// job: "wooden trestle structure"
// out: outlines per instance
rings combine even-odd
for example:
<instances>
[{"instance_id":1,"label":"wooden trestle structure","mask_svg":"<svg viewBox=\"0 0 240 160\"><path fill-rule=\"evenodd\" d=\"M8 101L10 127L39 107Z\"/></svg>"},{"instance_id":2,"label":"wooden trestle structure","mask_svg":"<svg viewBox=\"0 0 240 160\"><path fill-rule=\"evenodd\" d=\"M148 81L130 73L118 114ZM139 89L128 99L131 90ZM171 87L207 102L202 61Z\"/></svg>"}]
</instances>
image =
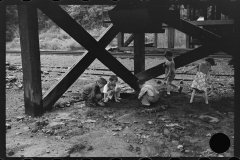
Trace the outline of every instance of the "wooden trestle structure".
<instances>
[{"instance_id":1,"label":"wooden trestle structure","mask_svg":"<svg viewBox=\"0 0 240 160\"><path fill-rule=\"evenodd\" d=\"M202 44L201 46L175 58L176 69L197 60L201 59L214 53L220 51L230 54L234 58L235 76L235 88L239 88L240 84L240 66L237 57L240 51L240 6L238 0L58 0L33 0L29 1L15 0L0 0L0 50L1 54L0 73L1 71L0 83L5 85L5 74L6 32L6 5L18 5L18 10L23 74L24 91L25 113L31 116L39 116L43 114L44 110L52 106L77 79L96 58L112 71L135 90L139 90L137 80L145 81L164 74L163 63L145 71L145 38L144 33L163 33L166 26L176 29L188 35L187 38L187 46L190 47L192 38L199 40ZM63 77L42 96L41 81L40 54L39 48L38 25L37 9L39 9L88 51L62 76ZM112 23L98 40L95 40L90 34L58 5L116 5L109 13ZM134 40L134 75L127 69L104 48L116 37L118 34L119 47L125 47ZM180 18L179 9L180 4L188 7L188 20L184 20ZM196 10L202 10L205 21L200 22L196 22ZM239 137L235 136L235 156L239 155L239 150L240 146ZM240 105L240 99L236 97L240 94L240 90L235 89L235 106ZM211 20L207 20L207 7L212 6ZM134 33L127 41L123 41L124 33ZM5 86L1 87L1 101L5 100ZM220 24L232 26L222 30L215 27ZM235 135L240 135L239 130L239 123L235 125ZM221 13L231 18L230 20L221 20ZM235 119L240 115L240 110L235 108ZM173 39L173 33L170 31L168 35L169 39ZM168 42L169 48L173 48L172 40ZM198 27L200 23L204 24L202 28ZM226 29L228 31L223 34Z\"/></svg>"}]
</instances>

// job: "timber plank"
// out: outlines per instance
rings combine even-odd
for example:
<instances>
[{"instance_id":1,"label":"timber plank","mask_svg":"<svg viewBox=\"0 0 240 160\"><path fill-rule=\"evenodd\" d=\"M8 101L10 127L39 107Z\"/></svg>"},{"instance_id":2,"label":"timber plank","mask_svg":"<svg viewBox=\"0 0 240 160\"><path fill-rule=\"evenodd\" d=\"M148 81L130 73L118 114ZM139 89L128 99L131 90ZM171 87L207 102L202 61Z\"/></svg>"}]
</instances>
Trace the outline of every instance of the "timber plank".
<instances>
[{"instance_id":1,"label":"timber plank","mask_svg":"<svg viewBox=\"0 0 240 160\"><path fill-rule=\"evenodd\" d=\"M38 30L38 26L37 7L33 5L18 5L19 28L20 30L21 53L22 62L23 76L24 95L25 111L26 114L34 117L42 115L43 111L42 96L41 73L40 55L39 44Z\"/></svg>"},{"instance_id":2,"label":"timber plank","mask_svg":"<svg viewBox=\"0 0 240 160\"><path fill-rule=\"evenodd\" d=\"M124 42L124 46L122 47L127 47L134 39L134 34L131 34L129 38Z\"/></svg>"}]
</instances>

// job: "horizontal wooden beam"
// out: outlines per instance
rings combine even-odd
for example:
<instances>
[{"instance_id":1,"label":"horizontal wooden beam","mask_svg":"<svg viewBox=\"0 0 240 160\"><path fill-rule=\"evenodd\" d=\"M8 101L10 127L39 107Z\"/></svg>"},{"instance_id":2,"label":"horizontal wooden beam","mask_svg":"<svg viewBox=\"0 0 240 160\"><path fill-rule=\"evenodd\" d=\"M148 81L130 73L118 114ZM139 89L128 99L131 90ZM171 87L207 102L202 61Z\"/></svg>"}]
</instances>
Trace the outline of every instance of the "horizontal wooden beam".
<instances>
[{"instance_id":1,"label":"horizontal wooden beam","mask_svg":"<svg viewBox=\"0 0 240 160\"><path fill-rule=\"evenodd\" d=\"M215 26L230 25L234 25L234 20L207 20L203 21L187 21L190 23L197 26ZM162 27L165 28L169 27L168 25L163 23ZM104 21L104 23L113 23L110 21Z\"/></svg>"},{"instance_id":2,"label":"horizontal wooden beam","mask_svg":"<svg viewBox=\"0 0 240 160\"><path fill-rule=\"evenodd\" d=\"M189 0L163 0L159 1L155 0L140 1L132 0L43 0L33 0L29 1L17 0L3 0L0 3L4 3L8 5L22 5L34 3L46 3L46 4L50 2L55 4L62 5L116 5L120 3L123 4L127 5L125 6L137 4L152 5L170 5L174 4L183 5L181 4L188 5L186 4L198 6L200 5L204 5L208 4L209 5L216 4L216 2L212 0L193 0L195 1ZM219 1L221 4L221 2L225 2L227 4L234 4L238 1L236 0L216 0Z\"/></svg>"},{"instance_id":3,"label":"horizontal wooden beam","mask_svg":"<svg viewBox=\"0 0 240 160\"><path fill-rule=\"evenodd\" d=\"M148 52L154 52L163 53L167 50L169 50L168 48L163 49L163 48L148 47L145 47L145 51ZM176 54L181 53L187 53L185 52L189 51L193 49L181 49L173 48L175 49L171 49L171 51L174 53L178 53ZM134 47L132 46L128 46L130 47L120 47L119 49L122 51L133 51L134 49Z\"/></svg>"},{"instance_id":4,"label":"horizontal wooden beam","mask_svg":"<svg viewBox=\"0 0 240 160\"><path fill-rule=\"evenodd\" d=\"M181 55L175 58L174 59L175 63L175 67L177 68L182 67L188 64L193 62L194 61L201 59L219 51L219 48L216 46L212 48L216 48L210 50L208 49L212 47L212 45L205 45L198 48ZM151 68L147 70L142 72L135 75L138 79L145 81L146 81L159 76L165 73L164 67L162 62L161 64Z\"/></svg>"},{"instance_id":5,"label":"horizontal wooden beam","mask_svg":"<svg viewBox=\"0 0 240 160\"><path fill-rule=\"evenodd\" d=\"M137 90L138 88L137 82L137 78L126 68L107 51L105 50L105 46L99 43L82 27L63 10L60 6L50 3L47 5L40 5L38 6L41 11L47 15L51 19L60 27L74 39L79 43L86 49L89 51L93 51L92 54L101 61L104 65L110 69L124 81L134 89ZM113 30L117 33L120 31L113 26Z\"/></svg>"}]
</instances>

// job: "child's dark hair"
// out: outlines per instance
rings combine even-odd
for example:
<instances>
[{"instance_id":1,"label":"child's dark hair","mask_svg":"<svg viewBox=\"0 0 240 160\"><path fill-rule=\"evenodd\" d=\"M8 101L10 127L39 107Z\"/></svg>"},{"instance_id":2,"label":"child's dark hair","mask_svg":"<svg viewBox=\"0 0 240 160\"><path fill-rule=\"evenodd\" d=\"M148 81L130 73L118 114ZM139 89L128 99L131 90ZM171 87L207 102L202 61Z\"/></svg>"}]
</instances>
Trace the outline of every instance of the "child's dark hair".
<instances>
[{"instance_id":1,"label":"child's dark hair","mask_svg":"<svg viewBox=\"0 0 240 160\"><path fill-rule=\"evenodd\" d=\"M116 75L112 75L109 77L109 81L111 81L111 82L115 80L118 81L118 77Z\"/></svg>"},{"instance_id":2,"label":"child's dark hair","mask_svg":"<svg viewBox=\"0 0 240 160\"><path fill-rule=\"evenodd\" d=\"M167 50L164 54L165 58L166 56L171 57L173 56L173 53L169 50Z\"/></svg>"},{"instance_id":3,"label":"child's dark hair","mask_svg":"<svg viewBox=\"0 0 240 160\"><path fill-rule=\"evenodd\" d=\"M216 65L214 59L212 58L208 58L206 59L205 60L205 61L211 63L209 64L213 66L214 65Z\"/></svg>"},{"instance_id":4,"label":"child's dark hair","mask_svg":"<svg viewBox=\"0 0 240 160\"><path fill-rule=\"evenodd\" d=\"M107 81L103 78L101 77L97 79L97 81L99 84L103 84L103 85L107 84Z\"/></svg>"}]
</instances>

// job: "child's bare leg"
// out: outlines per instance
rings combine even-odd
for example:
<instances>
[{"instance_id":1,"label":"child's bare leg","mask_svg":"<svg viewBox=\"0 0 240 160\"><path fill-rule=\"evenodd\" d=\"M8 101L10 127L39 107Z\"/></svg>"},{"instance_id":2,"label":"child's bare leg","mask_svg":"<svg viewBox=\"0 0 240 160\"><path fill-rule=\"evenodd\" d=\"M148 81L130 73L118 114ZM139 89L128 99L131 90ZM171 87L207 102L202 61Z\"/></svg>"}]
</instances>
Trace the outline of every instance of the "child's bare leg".
<instances>
[{"instance_id":1,"label":"child's bare leg","mask_svg":"<svg viewBox=\"0 0 240 160\"><path fill-rule=\"evenodd\" d=\"M193 99L195 95L196 90L194 88L191 95L190 103L194 102L193 101Z\"/></svg>"},{"instance_id":2,"label":"child's bare leg","mask_svg":"<svg viewBox=\"0 0 240 160\"><path fill-rule=\"evenodd\" d=\"M115 96L117 100L118 100L122 99L120 97L121 88L116 88L115 92Z\"/></svg>"},{"instance_id":3,"label":"child's bare leg","mask_svg":"<svg viewBox=\"0 0 240 160\"><path fill-rule=\"evenodd\" d=\"M207 91L208 90L204 91L205 103L208 104L208 96Z\"/></svg>"},{"instance_id":4,"label":"child's bare leg","mask_svg":"<svg viewBox=\"0 0 240 160\"><path fill-rule=\"evenodd\" d=\"M171 82L167 82L167 94L170 95L171 86L170 83Z\"/></svg>"},{"instance_id":5,"label":"child's bare leg","mask_svg":"<svg viewBox=\"0 0 240 160\"><path fill-rule=\"evenodd\" d=\"M182 91L183 87L177 85L171 82L170 84L172 84L170 85L178 89L179 93L183 92Z\"/></svg>"}]
</instances>

